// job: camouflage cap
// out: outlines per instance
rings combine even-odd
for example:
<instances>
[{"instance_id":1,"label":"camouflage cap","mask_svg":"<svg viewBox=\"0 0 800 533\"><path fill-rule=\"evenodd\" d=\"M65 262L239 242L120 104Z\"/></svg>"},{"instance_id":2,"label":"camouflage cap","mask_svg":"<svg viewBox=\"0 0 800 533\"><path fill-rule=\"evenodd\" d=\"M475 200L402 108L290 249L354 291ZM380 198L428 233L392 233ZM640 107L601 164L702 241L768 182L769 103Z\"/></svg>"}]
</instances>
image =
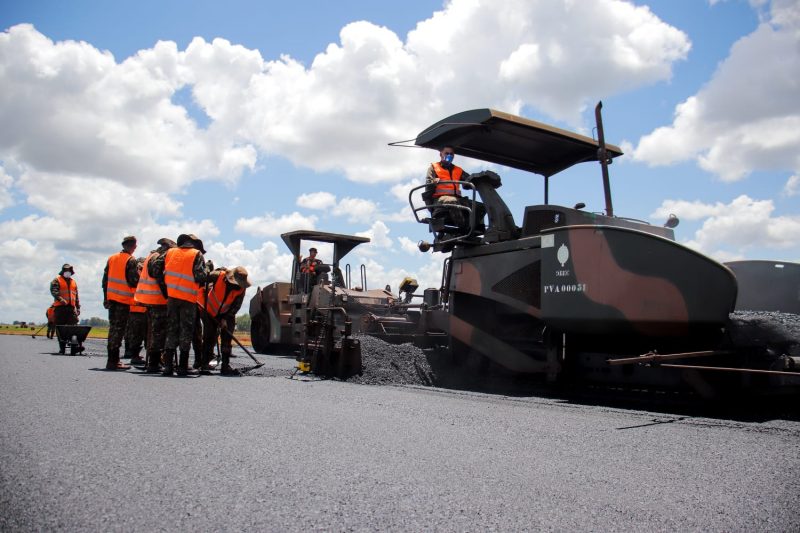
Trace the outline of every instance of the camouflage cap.
<instances>
[{"instance_id":1,"label":"camouflage cap","mask_svg":"<svg viewBox=\"0 0 800 533\"><path fill-rule=\"evenodd\" d=\"M176 246L176 242L171 239L165 237L160 239L157 242L158 245L163 246L167 248L172 248Z\"/></svg>"},{"instance_id":2,"label":"camouflage cap","mask_svg":"<svg viewBox=\"0 0 800 533\"><path fill-rule=\"evenodd\" d=\"M68 271L72 273L73 275L75 272L73 266L69 264L65 263L66 264L63 264L60 273L59 271L59 275L61 275L65 272Z\"/></svg>"},{"instance_id":3,"label":"camouflage cap","mask_svg":"<svg viewBox=\"0 0 800 533\"><path fill-rule=\"evenodd\" d=\"M233 269L228 271L226 274L226 278L227 282L236 285L245 289L251 286L251 284L248 278L248 273L246 269L242 266L238 266Z\"/></svg>"},{"instance_id":4,"label":"camouflage cap","mask_svg":"<svg viewBox=\"0 0 800 533\"><path fill-rule=\"evenodd\" d=\"M203 243L196 235L192 234L180 234L177 241L177 246L181 247L188 242L192 243L194 248L198 249L201 253L205 254L207 252L204 248Z\"/></svg>"},{"instance_id":5,"label":"camouflage cap","mask_svg":"<svg viewBox=\"0 0 800 533\"><path fill-rule=\"evenodd\" d=\"M129 243L131 243L135 244L137 241L136 237L132 235L131 235L124 237L121 244L124 246Z\"/></svg>"}]
</instances>

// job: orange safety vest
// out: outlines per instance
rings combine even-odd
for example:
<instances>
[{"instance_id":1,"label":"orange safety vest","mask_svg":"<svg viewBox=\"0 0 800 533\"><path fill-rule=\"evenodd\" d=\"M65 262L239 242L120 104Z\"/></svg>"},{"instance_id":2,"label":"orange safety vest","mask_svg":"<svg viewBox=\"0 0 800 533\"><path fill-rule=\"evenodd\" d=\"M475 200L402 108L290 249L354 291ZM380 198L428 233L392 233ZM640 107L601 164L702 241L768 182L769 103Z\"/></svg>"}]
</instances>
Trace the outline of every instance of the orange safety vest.
<instances>
[{"instance_id":1,"label":"orange safety vest","mask_svg":"<svg viewBox=\"0 0 800 533\"><path fill-rule=\"evenodd\" d=\"M135 288L130 287L126 279L126 266L128 261L132 256L128 253L123 251L109 257L108 262L108 272L106 292L106 300L115 301L123 304L130 305L134 303L134 299Z\"/></svg>"},{"instance_id":2,"label":"orange safety vest","mask_svg":"<svg viewBox=\"0 0 800 533\"><path fill-rule=\"evenodd\" d=\"M166 252L164 278L169 298L176 298L191 302L196 302L199 286L194 279L193 266L196 256L200 253L199 250L192 248L171 248Z\"/></svg>"},{"instance_id":3,"label":"orange safety vest","mask_svg":"<svg viewBox=\"0 0 800 533\"><path fill-rule=\"evenodd\" d=\"M220 274L217 280L208 292L208 311L211 316L217 317L223 314L229 310L231 305L236 298L244 292L243 288L228 283L224 274Z\"/></svg>"},{"instance_id":4,"label":"orange safety vest","mask_svg":"<svg viewBox=\"0 0 800 533\"><path fill-rule=\"evenodd\" d=\"M78 289L75 280L70 279L68 284L67 280L60 275L57 277L59 284L59 297L64 299L66 303L59 301L55 301L52 305L57 307L62 306L75 306L78 298Z\"/></svg>"},{"instance_id":5,"label":"orange safety vest","mask_svg":"<svg viewBox=\"0 0 800 533\"><path fill-rule=\"evenodd\" d=\"M453 165L451 170L446 169L438 162L432 164L439 181L436 185L435 191L433 195L434 198L442 196L460 196L460 186L458 182L461 178L463 172L460 167Z\"/></svg>"},{"instance_id":6,"label":"orange safety vest","mask_svg":"<svg viewBox=\"0 0 800 533\"><path fill-rule=\"evenodd\" d=\"M207 297L206 292L204 287L200 287L198 291L196 303L201 309L205 309L207 300Z\"/></svg>"},{"instance_id":7,"label":"orange safety vest","mask_svg":"<svg viewBox=\"0 0 800 533\"><path fill-rule=\"evenodd\" d=\"M53 323L54 321L54 313L55 309L53 305L47 309L46 314L47 319L49 323Z\"/></svg>"},{"instance_id":8,"label":"orange safety vest","mask_svg":"<svg viewBox=\"0 0 800 533\"><path fill-rule=\"evenodd\" d=\"M145 313L148 309L144 306L138 305L134 304L130 305L130 312L133 313Z\"/></svg>"},{"instance_id":9,"label":"orange safety vest","mask_svg":"<svg viewBox=\"0 0 800 533\"><path fill-rule=\"evenodd\" d=\"M300 269L302 273L308 273L315 274L315 266L322 261L315 258L313 259L307 258L301 261Z\"/></svg>"},{"instance_id":10,"label":"orange safety vest","mask_svg":"<svg viewBox=\"0 0 800 533\"><path fill-rule=\"evenodd\" d=\"M148 270L148 266L150 259L158 255L157 253L151 253L146 259L144 263L134 297L135 303L146 305L166 305L167 301L162 292L157 280L150 276Z\"/></svg>"}]
</instances>

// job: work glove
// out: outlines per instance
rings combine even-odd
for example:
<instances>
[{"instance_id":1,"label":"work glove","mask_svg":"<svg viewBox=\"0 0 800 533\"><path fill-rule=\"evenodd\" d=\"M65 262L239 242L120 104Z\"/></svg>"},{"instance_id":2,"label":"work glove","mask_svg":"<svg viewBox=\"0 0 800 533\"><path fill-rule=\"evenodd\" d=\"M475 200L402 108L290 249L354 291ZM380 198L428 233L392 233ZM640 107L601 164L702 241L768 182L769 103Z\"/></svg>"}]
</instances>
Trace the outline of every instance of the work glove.
<instances>
[{"instance_id":1,"label":"work glove","mask_svg":"<svg viewBox=\"0 0 800 533\"><path fill-rule=\"evenodd\" d=\"M80 316L80 309L79 307L75 309L75 313L76 317L79 316Z\"/></svg>"},{"instance_id":2,"label":"work glove","mask_svg":"<svg viewBox=\"0 0 800 533\"><path fill-rule=\"evenodd\" d=\"M65 304L67 303L65 299L61 297L59 297L58 300L59 303Z\"/></svg>"}]
</instances>

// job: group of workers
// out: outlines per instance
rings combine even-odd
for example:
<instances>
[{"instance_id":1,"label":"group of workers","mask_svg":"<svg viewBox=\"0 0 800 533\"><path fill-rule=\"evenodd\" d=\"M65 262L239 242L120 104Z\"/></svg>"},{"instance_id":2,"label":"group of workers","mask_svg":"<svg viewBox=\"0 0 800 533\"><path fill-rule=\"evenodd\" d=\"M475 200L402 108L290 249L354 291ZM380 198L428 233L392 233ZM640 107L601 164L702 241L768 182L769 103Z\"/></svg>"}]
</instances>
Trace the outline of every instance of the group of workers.
<instances>
[{"instance_id":1,"label":"group of workers","mask_svg":"<svg viewBox=\"0 0 800 533\"><path fill-rule=\"evenodd\" d=\"M127 370L131 366L120 362L120 351L124 337L126 357L135 365L144 364L148 373L185 375L210 372L214 361L213 352L221 333L220 351L222 361L220 373L224 375L238 374L230 365L232 333L235 327L235 316L242 304L245 291L250 285L247 270L240 266L229 270L223 267L216 269L202 257L205 252L202 241L192 234L181 234L176 242L166 237L157 241L158 247L142 259L133 257L138 243L134 235L123 238L121 251L109 257L104 271L102 283L104 306L109 311L108 357L106 366L107 370ZM469 175L453 163L454 148L446 145L439 152L440 160L429 167L426 178L434 205L445 206L462 203L460 182ZM71 265L65 263L50 286L54 301L48 312L48 338L53 338L56 325L77 324L80 311L77 283L72 278L75 272ZM316 258L317 249L310 248L310 255L300 263L300 272L312 285L322 262ZM194 364L189 368L189 352L193 345L195 354ZM65 353L66 341L59 337L59 353ZM146 359L139 356L146 338ZM462 218L459 210L452 210L454 219ZM343 283L340 272L334 272L338 283Z\"/></svg>"},{"instance_id":2,"label":"group of workers","mask_svg":"<svg viewBox=\"0 0 800 533\"><path fill-rule=\"evenodd\" d=\"M134 255L137 245L137 238L129 235L122 240L121 251L109 257L102 277L103 303L109 314L109 325L106 370L128 370L131 366L121 362L120 349L125 339L124 358L130 358L133 365L144 365L146 372L183 376L197 374L210 374L215 365L214 348L221 354L220 374L225 375L239 375L238 371L230 366L235 316L241 307L246 289L251 285L245 268L240 266L230 269L224 267L216 268L204 259L205 250L202 241L193 234L181 234L176 241L164 237L157 241L158 247L139 260ZM77 324L80 311L77 283L72 277L75 272L71 265L65 264L50 285L54 301L51 307L54 326ZM66 341L59 338L59 353L65 353ZM192 346L194 351L194 364L189 369L189 356ZM145 343L145 359L139 354Z\"/></svg>"}]
</instances>

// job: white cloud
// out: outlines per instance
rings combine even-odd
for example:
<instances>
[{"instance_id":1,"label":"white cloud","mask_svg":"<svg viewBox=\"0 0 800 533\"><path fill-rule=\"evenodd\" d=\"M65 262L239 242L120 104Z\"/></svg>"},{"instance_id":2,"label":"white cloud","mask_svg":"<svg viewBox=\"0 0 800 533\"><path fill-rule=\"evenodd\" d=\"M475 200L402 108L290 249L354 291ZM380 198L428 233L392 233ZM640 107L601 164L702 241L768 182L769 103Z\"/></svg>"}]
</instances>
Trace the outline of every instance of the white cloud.
<instances>
[{"instance_id":1,"label":"white cloud","mask_svg":"<svg viewBox=\"0 0 800 533\"><path fill-rule=\"evenodd\" d=\"M139 188L148 187L174 192L197 178L235 179L245 168L254 168L256 153L252 145L238 142L231 133L215 128L200 130L183 107L171 103L171 98L186 82L185 76L191 77L184 65L184 57L173 42L159 42L151 49L143 50L118 65L110 53L98 50L88 43L71 41L53 42L27 24L20 24L0 34L0 85L4 86L0 99L0 120L4 125L0 134L0 158L13 157L31 169L43 172L100 177Z\"/></svg>"},{"instance_id":2,"label":"white cloud","mask_svg":"<svg viewBox=\"0 0 800 533\"><path fill-rule=\"evenodd\" d=\"M256 287L262 287L277 281L288 282L291 276L292 256L285 248L281 254L277 245L272 242L264 242L259 248L251 250L247 249L242 241L237 240L227 244L219 242L212 243L207 249L206 258L211 260L216 267L224 266L231 268L238 266L246 267L252 287L247 291L241 312L248 312L249 300L255 292Z\"/></svg>"},{"instance_id":3,"label":"white cloud","mask_svg":"<svg viewBox=\"0 0 800 533\"><path fill-rule=\"evenodd\" d=\"M13 178L7 174L4 167L0 163L0 211L15 204L15 202L11 190L14 183Z\"/></svg>"},{"instance_id":4,"label":"white cloud","mask_svg":"<svg viewBox=\"0 0 800 533\"><path fill-rule=\"evenodd\" d=\"M236 221L235 228L236 231L255 236L266 237L273 237L289 231L302 230L314 230L317 219L316 215L306 217L295 211L288 215L278 216L268 213L263 216L247 218L240 218Z\"/></svg>"},{"instance_id":5,"label":"white cloud","mask_svg":"<svg viewBox=\"0 0 800 533\"><path fill-rule=\"evenodd\" d=\"M336 203L336 196L327 192L320 191L318 192L310 193L301 195L297 198L296 203L299 207L318 210L323 210L332 208Z\"/></svg>"},{"instance_id":6,"label":"white cloud","mask_svg":"<svg viewBox=\"0 0 800 533\"><path fill-rule=\"evenodd\" d=\"M378 212L378 207L376 203L367 199L346 197L341 200L332 211L334 215L341 216L346 216L349 222L369 222L374 221Z\"/></svg>"},{"instance_id":7,"label":"white cloud","mask_svg":"<svg viewBox=\"0 0 800 533\"><path fill-rule=\"evenodd\" d=\"M741 195L728 204L704 204L700 202L692 202L667 200L650 216L664 218L670 213L675 213L680 219L695 220L705 219L701 227L686 244L705 253L728 259L740 256L743 251L756 248L787 249L800 243L800 216L773 216L774 206L772 200L756 200L745 195Z\"/></svg>"},{"instance_id":8,"label":"white cloud","mask_svg":"<svg viewBox=\"0 0 800 533\"><path fill-rule=\"evenodd\" d=\"M771 12L755 31L734 44L727 59L721 64L710 81L695 95L690 97L676 107L673 125L659 128L641 138L633 154L634 158L652 165L663 165L694 159L702 168L718 175L725 181L738 181L755 170L800 171L800 103L796 73L800 71L800 12L795 1L775 1L770 4Z\"/></svg>"},{"instance_id":9,"label":"white cloud","mask_svg":"<svg viewBox=\"0 0 800 533\"><path fill-rule=\"evenodd\" d=\"M398 241L402 250L412 255L417 255L421 253L418 248L417 243L416 243L407 237L403 236L398 237Z\"/></svg>"},{"instance_id":10,"label":"white cloud","mask_svg":"<svg viewBox=\"0 0 800 533\"><path fill-rule=\"evenodd\" d=\"M393 244L392 240L389 236L390 230L383 221L377 221L372 224L370 229L363 232L356 233L357 236L366 237L370 238L370 243L365 246L362 245L359 249L362 253L367 253L367 251L373 247L380 248L392 248Z\"/></svg>"},{"instance_id":11,"label":"white cloud","mask_svg":"<svg viewBox=\"0 0 800 533\"><path fill-rule=\"evenodd\" d=\"M784 186L782 193L785 196L791 197L800 194L800 175L791 175Z\"/></svg>"}]
</instances>

